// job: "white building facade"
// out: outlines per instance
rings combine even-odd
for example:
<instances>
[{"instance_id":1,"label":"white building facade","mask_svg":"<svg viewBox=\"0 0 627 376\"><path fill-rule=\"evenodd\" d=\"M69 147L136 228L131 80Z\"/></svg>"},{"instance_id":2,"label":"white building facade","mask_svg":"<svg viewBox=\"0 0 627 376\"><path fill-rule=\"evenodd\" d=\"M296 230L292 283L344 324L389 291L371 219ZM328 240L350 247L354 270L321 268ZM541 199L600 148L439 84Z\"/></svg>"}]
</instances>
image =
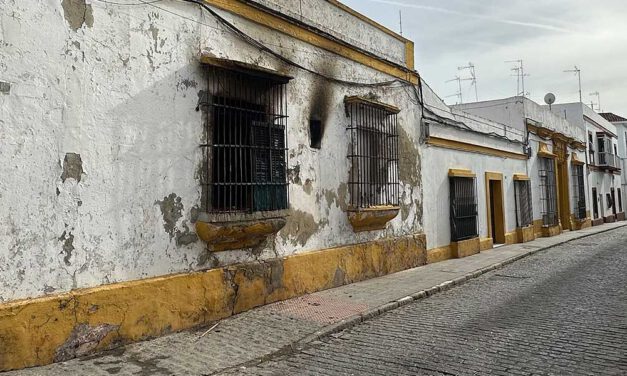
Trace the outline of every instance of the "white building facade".
<instances>
[{"instance_id":1,"label":"white building facade","mask_svg":"<svg viewBox=\"0 0 627 376\"><path fill-rule=\"evenodd\" d=\"M533 205L530 182L532 178L528 170L528 156L524 153L526 136L524 122L511 125L467 112L463 108L446 106L427 86L423 85L425 114L423 120L423 140L424 144L423 163L430 168L423 171L424 211L431 214L425 216L425 232L427 236L429 261L450 257L462 257L491 248L495 245L529 241L535 238Z\"/></svg>"},{"instance_id":2,"label":"white building facade","mask_svg":"<svg viewBox=\"0 0 627 376\"><path fill-rule=\"evenodd\" d=\"M66 342L76 338L95 338L89 350L97 350L205 323L267 303L426 264L426 250L422 221L421 161L419 148L420 110L412 43L335 1L305 0L299 8L284 0L244 1L206 1L203 6L178 1L125 7L113 3L76 0L41 6L14 1L0 10L0 128L1 147L0 219L0 370L43 364L82 355ZM34 324L55 318L53 326Z\"/></svg>"},{"instance_id":3,"label":"white building facade","mask_svg":"<svg viewBox=\"0 0 627 376\"><path fill-rule=\"evenodd\" d=\"M608 121L585 104L580 103L552 104L552 110L556 115L564 117L567 121L585 130L586 138L586 155L588 188L588 194L593 225L597 225L624 219L624 210L622 201L621 172L621 161L618 155L618 142L616 126Z\"/></svg>"},{"instance_id":4,"label":"white building facade","mask_svg":"<svg viewBox=\"0 0 627 376\"><path fill-rule=\"evenodd\" d=\"M599 113L602 117L613 124L616 128L618 151L617 155L620 160L621 174L621 187L620 191L622 194L617 196L619 210L624 207L627 199L627 119L619 115L611 113ZM618 213L618 219L624 219L624 215ZM624 209L620 211L624 211Z\"/></svg>"},{"instance_id":5,"label":"white building facade","mask_svg":"<svg viewBox=\"0 0 627 376\"><path fill-rule=\"evenodd\" d=\"M511 129L523 135L523 145L521 149L526 156L524 163L523 172L530 181L533 229L534 235L528 237L553 236L564 230L579 229L590 225L588 205L585 160L585 134L582 128L552 113L547 109L524 97L513 97L504 99L463 104L455 106L455 108L492 121L502 124L503 129Z\"/></svg>"}]
</instances>

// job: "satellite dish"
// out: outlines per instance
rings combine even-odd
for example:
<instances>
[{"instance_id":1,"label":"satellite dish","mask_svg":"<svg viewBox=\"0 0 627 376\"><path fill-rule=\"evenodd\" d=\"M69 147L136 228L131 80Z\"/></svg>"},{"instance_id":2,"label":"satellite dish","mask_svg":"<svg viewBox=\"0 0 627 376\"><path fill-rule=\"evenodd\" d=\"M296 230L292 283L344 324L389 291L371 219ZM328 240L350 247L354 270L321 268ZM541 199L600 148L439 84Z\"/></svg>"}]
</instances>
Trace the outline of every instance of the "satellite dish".
<instances>
[{"instance_id":1,"label":"satellite dish","mask_svg":"<svg viewBox=\"0 0 627 376\"><path fill-rule=\"evenodd\" d=\"M555 103L556 98L554 94L552 93L547 93L544 98L545 103L549 105L549 106Z\"/></svg>"}]
</instances>

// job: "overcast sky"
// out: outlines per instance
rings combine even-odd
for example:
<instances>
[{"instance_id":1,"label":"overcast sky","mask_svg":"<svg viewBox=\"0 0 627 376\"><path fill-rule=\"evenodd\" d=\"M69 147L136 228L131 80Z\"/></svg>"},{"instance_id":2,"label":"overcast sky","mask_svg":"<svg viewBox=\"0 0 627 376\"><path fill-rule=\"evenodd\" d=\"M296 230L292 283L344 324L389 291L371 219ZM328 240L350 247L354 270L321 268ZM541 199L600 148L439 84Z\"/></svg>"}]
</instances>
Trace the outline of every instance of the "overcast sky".
<instances>
[{"instance_id":1,"label":"overcast sky","mask_svg":"<svg viewBox=\"0 0 627 376\"><path fill-rule=\"evenodd\" d=\"M416 67L423 78L442 98L457 93L457 83L446 81L459 75L463 78L468 77L468 72L458 71L458 67L474 62L476 70L479 101L514 96L517 88L515 73L510 70L515 64L503 61L523 59L526 74L525 89L536 102L543 103L543 97L549 91L555 93L558 103L578 101L578 84L575 74L562 72L577 66L581 69L583 101L589 105L590 101L598 102L596 97L588 94L599 91L602 109L627 117L627 0L621 0L426 0L341 0L347 5L395 31L399 31L399 10L403 11L403 35L415 42ZM464 102L474 101L474 90L466 80L462 85ZM443 98L449 104L458 102L457 97Z\"/></svg>"}]
</instances>

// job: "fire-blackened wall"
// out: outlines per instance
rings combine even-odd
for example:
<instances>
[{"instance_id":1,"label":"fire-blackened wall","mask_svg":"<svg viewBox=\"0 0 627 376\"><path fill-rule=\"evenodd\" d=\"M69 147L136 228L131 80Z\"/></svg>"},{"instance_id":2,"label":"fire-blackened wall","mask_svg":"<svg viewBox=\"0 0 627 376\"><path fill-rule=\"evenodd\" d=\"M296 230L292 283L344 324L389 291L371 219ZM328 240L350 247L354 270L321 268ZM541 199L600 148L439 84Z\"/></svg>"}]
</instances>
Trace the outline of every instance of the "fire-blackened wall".
<instances>
[{"instance_id":1,"label":"fire-blackened wall","mask_svg":"<svg viewBox=\"0 0 627 376\"><path fill-rule=\"evenodd\" d=\"M0 153L0 195L4 203L0 210L0 301L54 294L85 287L264 260L335 247L422 233L422 189L420 185L419 113L415 95L402 81L375 87L341 83L311 73L273 57L231 33L211 15L194 5L177 2L124 8L108 3L60 0L43 8L12 1L1 9L0 79L11 89L0 93L2 149ZM207 89L205 73L199 63L200 52L220 58L241 61L294 77L287 86L288 120L288 172L290 204L284 228L256 248L210 252L195 232L194 224L202 212L201 175L204 161L200 145L204 134L203 112L195 110ZM349 161L347 157L349 144L344 96L366 96L398 107L399 144L400 213L382 230L355 233L347 217ZM364 83L399 80L389 74L222 10L215 11L256 40L306 68L331 78ZM394 43L390 35L347 14L339 12L361 28L392 46L360 44L369 47L371 59L400 61L405 42ZM337 9L320 0L332 13L327 16L333 38L349 37L359 32L357 27L339 28ZM313 118L322 124L321 148L310 147L310 122Z\"/></svg>"}]
</instances>

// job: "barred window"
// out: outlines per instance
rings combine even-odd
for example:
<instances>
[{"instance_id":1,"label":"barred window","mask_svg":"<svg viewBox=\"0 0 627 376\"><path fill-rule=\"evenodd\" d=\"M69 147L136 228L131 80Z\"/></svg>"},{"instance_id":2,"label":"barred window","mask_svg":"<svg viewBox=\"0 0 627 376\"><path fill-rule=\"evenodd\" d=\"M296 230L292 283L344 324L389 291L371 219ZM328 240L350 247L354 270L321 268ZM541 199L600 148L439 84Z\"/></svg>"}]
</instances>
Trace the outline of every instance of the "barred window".
<instances>
[{"instance_id":1,"label":"barred window","mask_svg":"<svg viewBox=\"0 0 627 376\"><path fill-rule=\"evenodd\" d=\"M517 227L525 227L531 225L533 221L532 203L531 184L530 180L515 180L514 183L515 198L516 212Z\"/></svg>"},{"instance_id":2,"label":"barred window","mask_svg":"<svg viewBox=\"0 0 627 376\"><path fill-rule=\"evenodd\" d=\"M478 236L477 216L478 215L477 204L476 186L474 177L465 177L449 176L450 192L450 209L451 241L459 241L476 237Z\"/></svg>"},{"instance_id":3,"label":"barred window","mask_svg":"<svg viewBox=\"0 0 627 376\"><path fill-rule=\"evenodd\" d=\"M543 225L548 226L553 226L558 224L557 206L557 202L556 179L553 159L540 157L538 159L539 163L540 191L541 210Z\"/></svg>"},{"instance_id":4,"label":"barred window","mask_svg":"<svg viewBox=\"0 0 627 376\"><path fill-rule=\"evenodd\" d=\"M366 208L380 206L399 206L398 151L397 114L399 110L391 106L371 100L359 97L345 97L346 114L349 119L347 129L350 134L350 144L348 154L351 166L348 184L350 192L350 205L352 209Z\"/></svg>"},{"instance_id":5,"label":"barred window","mask_svg":"<svg viewBox=\"0 0 627 376\"><path fill-rule=\"evenodd\" d=\"M574 210L574 214L577 219L586 219L586 208L585 189L584 182L583 165L572 165L573 194Z\"/></svg>"},{"instance_id":6,"label":"barred window","mask_svg":"<svg viewBox=\"0 0 627 376\"><path fill-rule=\"evenodd\" d=\"M618 188L618 198L619 208L619 212L621 212L623 211L623 207L622 198L621 188Z\"/></svg>"},{"instance_id":7,"label":"barred window","mask_svg":"<svg viewBox=\"0 0 627 376\"><path fill-rule=\"evenodd\" d=\"M287 157L286 133L287 117L287 105L284 99L288 78L261 70L252 70L245 64L215 59L214 65L207 65L207 93L203 99L205 123L205 142L200 146L204 149L205 167L203 174L203 201L208 212L222 213L270 211L288 208Z\"/></svg>"}]
</instances>

